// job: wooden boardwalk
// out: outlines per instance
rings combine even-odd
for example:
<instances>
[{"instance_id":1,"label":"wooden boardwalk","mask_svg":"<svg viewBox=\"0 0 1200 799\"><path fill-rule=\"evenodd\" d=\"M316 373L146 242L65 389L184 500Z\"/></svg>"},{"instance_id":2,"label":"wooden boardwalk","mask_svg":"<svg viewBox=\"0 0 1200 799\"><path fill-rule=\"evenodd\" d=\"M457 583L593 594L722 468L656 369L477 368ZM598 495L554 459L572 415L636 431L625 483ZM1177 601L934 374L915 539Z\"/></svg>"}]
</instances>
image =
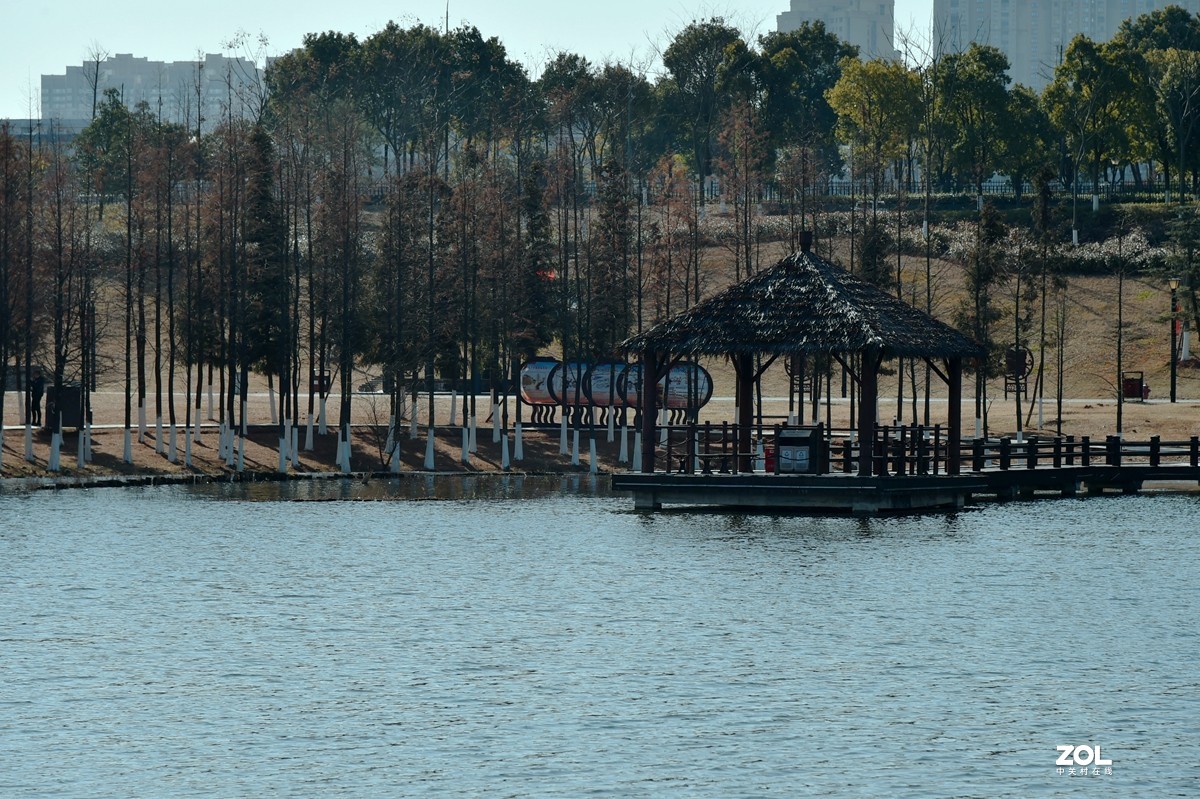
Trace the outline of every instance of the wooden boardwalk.
<instances>
[{"instance_id":1,"label":"wooden boardwalk","mask_svg":"<svg viewBox=\"0 0 1200 799\"><path fill-rule=\"evenodd\" d=\"M787 452L788 429L781 427L762 437L761 451L735 453L731 443L739 440L736 430L708 425L671 428L665 437L664 454L671 469L652 473L623 473L611 477L614 490L631 492L637 509L654 510L672 504L866 514L960 508L979 498L1007 499L1139 491L1147 483L1200 483L1200 436L1183 441L1161 441L1158 437L1137 441L1110 436L1097 443L1089 437L1047 437L980 439L959 442L955 451L938 427L877 428L872 447L872 476L859 476L860 448L852 435L818 433L818 451L806 453L802 462L812 465L811 473L787 472L789 458L774 458L775 442L782 441ZM952 474L954 461L961 464L958 474Z\"/></svg>"}]
</instances>

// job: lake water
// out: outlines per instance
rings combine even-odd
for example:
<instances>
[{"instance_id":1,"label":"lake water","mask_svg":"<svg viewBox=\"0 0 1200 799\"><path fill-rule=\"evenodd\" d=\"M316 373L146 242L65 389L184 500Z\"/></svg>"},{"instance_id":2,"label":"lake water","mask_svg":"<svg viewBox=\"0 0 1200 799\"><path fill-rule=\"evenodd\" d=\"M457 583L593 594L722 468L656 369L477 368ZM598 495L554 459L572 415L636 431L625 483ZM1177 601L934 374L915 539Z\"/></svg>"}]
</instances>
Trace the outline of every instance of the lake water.
<instances>
[{"instance_id":1,"label":"lake water","mask_svg":"<svg viewBox=\"0 0 1200 799\"><path fill-rule=\"evenodd\" d=\"M920 797L1200 797L1199 495L1161 494L989 505L959 513L870 520L677 512L643 516L587 479L407 480L400 483L303 483L219 487L0 492L0 797ZM1098 745L1111 768L1058 773L1058 745Z\"/></svg>"}]
</instances>

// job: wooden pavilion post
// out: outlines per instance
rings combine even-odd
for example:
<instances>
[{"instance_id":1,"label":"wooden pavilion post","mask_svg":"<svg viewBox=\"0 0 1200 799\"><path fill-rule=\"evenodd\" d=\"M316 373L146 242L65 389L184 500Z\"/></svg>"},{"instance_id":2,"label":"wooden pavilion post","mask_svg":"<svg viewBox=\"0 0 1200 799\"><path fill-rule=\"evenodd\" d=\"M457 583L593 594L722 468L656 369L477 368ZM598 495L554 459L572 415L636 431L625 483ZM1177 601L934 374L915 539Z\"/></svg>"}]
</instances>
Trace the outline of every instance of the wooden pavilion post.
<instances>
[{"instance_id":1,"label":"wooden pavilion post","mask_svg":"<svg viewBox=\"0 0 1200 799\"><path fill-rule=\"evenodd\" d=\"M878 398L878 371L881 361L881 355L877 347L868 347L863 350L860 371L860 403L858 421L859 453L859 476L869 476L873 475L873 455Z\"/></svg>"},{"instance_id":2,"label":"wooden pavilion post","mask_svg":"<svg viewBox=\"0 0 1200 799\"><path fill-rule=\"evenodd\" d=\"M951 475L957 475L961 473L961 459L962 415L961 411L963 366L961 357L953 357L948 360L948 433L947 444L948 448L947 473Z\"/></svg>"},{"instance_id":3,"label":"wooden pavilion post","mask_svg":"<svg viewBox=\"0 0 1200 799\"><path fill-rule=\"evenodd\" d=\"M739 455L738 467L740 472L749 472L753 470L753 459L751 454L751 437L754 415L754 366L752 354L740 353L735 356L736 390L738 417L737 421L738 427L737 451Z\"/></svg>"},{"instance_id":4,"label":"wooden pavilion post","mask_svg":"<svg viewBox=\"0 0 1200 799\"><path fill-rule=\"evenodd\" d=\"M647 350L642 353L640 361L642 385L639 394L639 409L641 416L641 473L652 474L655 468L655 447L656 443L655 426L657 414L657 380L656 355L653 350Z\"/></svg>"}]
</instances>

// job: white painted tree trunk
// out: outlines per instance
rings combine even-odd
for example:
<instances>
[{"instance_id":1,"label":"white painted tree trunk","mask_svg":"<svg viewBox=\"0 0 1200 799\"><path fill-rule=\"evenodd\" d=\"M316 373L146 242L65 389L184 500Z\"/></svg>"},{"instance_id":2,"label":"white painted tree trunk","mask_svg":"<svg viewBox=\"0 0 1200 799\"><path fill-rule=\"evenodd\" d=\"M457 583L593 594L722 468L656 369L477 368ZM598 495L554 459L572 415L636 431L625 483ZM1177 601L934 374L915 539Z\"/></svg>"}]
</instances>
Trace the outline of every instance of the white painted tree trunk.
<instances>
[{"instance_id":1,"label":"white painted tree trunk","mask_svg":"<svg viewBox=\"0 0 1200 799\"><path fill-rule=\"evenodd\" d=\"M166 450L161 416L156 414L155 421L156 454L160 455L164 455Z\"/></svg>"},{"instance_id":2,"label":"white painted tree trunk","mask_svg":"<svg viewBox=\"0 0 1200 799\"><path fill-rule=\"evenodd\" d=\"M574 429L572 437L571 460L571 466L578 466L580 462L579 439L580 437L578 429Z\"/></svg>"},{"instance_id":3,"label":"white painted tree trunk","mask_svg":"<svg viewBox=\"0 0 1200 799\"><path fill-rule=\"evenodd\" d=\"M596 442L594 437L589 437L589 472L592 474L598 474L597 449Z\"/></svg>"},{"instance_id":4,"label":"white painted tree trunk","mask_svg":"<svg viewBox=\"0 0 1200 799\"><path fill-rule=\"evenodd\" d=\"M25 423L24 434L24 454L26 462L33 462L33 447L32 426L27 419Z\"/></svg>"},{"instance_id":5,"label":"white painted tree trunk","mask_svg":"<svg viewBox=\"0 0 1200 799\"><path fill-rule=\"evenodd\" d=\"M435 435L435 428L433 424L429 424L427 430L427 438L424 462L424 469L427 471L433 471L435 467L435 445L434 441Z\"/></svg>"},{"instance_id":6,"label":"white painted tree trunk","mask_svg":"<svg viewBox=\"0 0 1200 799\"><path fill-rule=\"evenodd\" d=\"M607 443L613 443L615 439L615 411L610 407L607 411Z\"/></svg>"},{"instance_id":7,"label":"white painted tree trunk","mask_svg":"<svg viewBox=\"0 0 1200 799\"><path fill-rule=\"evenodd\" d=\"M635 431L634 438L632 469L635 472L640 473L642 470L642 452L641 435L640 431Z\"/></svg>"},{"instance_id":8,"label":"white painted tree trunk","mask_svg":"<svg viewBox=\"0 0 1200 799\"><path fill-rule=\"evenodd\" d=\"M168 441L168 450L167 455L169 463L176 463L178 458L177 435L177 426L173 424L169 426Z\"/></svg>"},{"instance_id":9,"label":"white painted tree trunk","mask_svg":"<svg viewBox=\"0 0 1200 799\"><path fill-rule=\"evenodd\" d=\"M318 433L323 436L327 434L327 415L326 411L327 399L324 395L319 398L318 425Z\"/></svg>"},{"instance_id":10,"label":"white painted tree trunk","mask_svg":"<svg viewBox=\"0 0 1200 799\"><path fill-rule=\"evenodd\" d=\"M628 463L629 459L629 432L627 423L623 423L621 428L618 461L620 463Z\"/></svg>"},{"instance_id":11,"label":"white painted tree trunk","mask_svg":"<svg viewBox=\"0 0 1200 799\"><path fill-rule=\"evenodd\" d=\"M293 468L299 468L300 464L299 457L299 429L293 424L289 423L290 440L291 442L289 450L292 462Z\"/></svg>"},{"instance_id":12,"label":"white painted tree trunk","mask_svg":"<svg viewBox=\"0 0 1200 799\"><path fill-rule=\"evenodd\" d=\"M475 416L471 414L469 422L469 431L470 435L469 442L469 450L472 454L476 454L478 450L477 441L477 420Z\"/></svg>"},{"instance_id":13,"label":"white painted tree trunk","mask_svg":"<svg viewBox=\"0 0 1200 799\"><path fill-rule=\"evenodd\" d=\"M564 455L568 454L567 422L565 408L560 423L560 455Z\"/></svg>"},{"instance_id":14,"label":"white painted tree trunk","mask_svg":"<svg viewBox=\"0 0 1200 799\"><path fill-rule=\"evenodd\" d=\"M521 422L517 422L514 431L514 448L513 457L515 461L520 462L524 460L523 443L523 431Z\"/></svg>"},{"instance_id":15,"label":"white painted tree trunk","mask_svg":"<svg viewBox=\"0 0 1200 799\"><path fill-rule=\"evenodd\" d=\"M468 427L462 427L461 430L462 439L461 446L461 454L460 459L462 463L467 464L470 460L470 432Z\"/></svg>"},{"instance_id":16,"label":"white painted tree trunk","mask_svg":"<svg viewBox=\"0 0 1200 799\"><path fill-rule=\"evenodd\" d=\"M501 443L501 468L506 471L510 469L511 464L510 455L510 451L508 435L506 434L502 436Z\"/></svg>"},{"instance_id":17,"label":"white painted tree trunk","mask_svg":"<svg viewBox=\"0 0 1200 799\"><path fill-rule=\"evenodd\" d=\"M289 457L288 456L289 444L286 430L279 440L278 461L277 469L279 473L286 474L288 470Z\"/></svg>"},{"instance_id":18,"label":"white painted tree trunk","mask_svg":"<svg viewBox=\"0 0 1200 799\"><path fill-rule=\"evenodd\" d=\"M60 470L61 433L56 432L52 434L51 445L48 468L51 471L56 472Z\"/></svg>"},{"instance_id":19,"label":"white painted tree trunk","mask_svg":"<svg viewBox=\"0 0 1200 799\"><path fill-rule=\"evenodd\" d=\"M492 420L493 439L493 443L499 443L501 439L501 429L500 425L501 417L500 406L497 402L492 405L492 412L491 416Z\"/></svg>"},{"instance_id":20,"label":"white painted tree trunk","mask_svg":"<svg viewBox=\"0 0 1200 799\"><path fill-rule=\"evenodd\" d=\"M244 453L246 440L244 436L240 436L237 440L237 472L240 473L244 471Z\"/></svg>"},{"instance_id":21,"label":"white painted tree trunk","mask_svg":"<svg viewBox=\"0 0 1200 799\"><path fill-rule=\"evenodd\" d=\"M313 436L314 434L314 424L313 415L311 412L307 414L305 446L304 447L305 451L312 451L314 444Z\"/></svg>"},{"instance_id":22,"label":"white painted tree trunk","mask_svg":"<svg viewBox=\"0 0 1200 799\"><path fill-rule=\"evenodd\" d=\"M132 464L132 432L129 427L124 428L123 445L123 461L128 464Z\"/></svg>"}]
</instances>

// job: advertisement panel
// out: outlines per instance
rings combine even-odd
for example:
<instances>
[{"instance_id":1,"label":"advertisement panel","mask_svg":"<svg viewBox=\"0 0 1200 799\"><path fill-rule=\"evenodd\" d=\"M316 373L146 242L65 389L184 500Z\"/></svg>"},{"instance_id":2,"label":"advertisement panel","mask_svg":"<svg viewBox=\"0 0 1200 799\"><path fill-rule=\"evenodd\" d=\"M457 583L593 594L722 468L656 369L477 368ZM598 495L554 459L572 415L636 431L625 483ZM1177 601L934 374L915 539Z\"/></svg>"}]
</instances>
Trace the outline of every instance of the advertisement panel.
<instances>
[{"instance_id":1,"label":"advertisement panel","mask_svg":"<svg viewBox=\"0 0 1200 799\"><path fill-rule=\"evenodd\" d=\"M681 362L672 368L666 378L658 380L658 407L672 410L704 407L712 397L713 385L710 374L700 365L689 362ZM629 407L636 406L639 400L641 385L641 364L631 364L620 374L618 382L618 394Z\"/></svg>"},{"instance_id":2,"label":"advertisement panel","mask_svg":"<svg viewBox=\"0 0 1200 799\"><path fill-rule=\"evenodd\" d=\"M685 362L677 365L671 369L665 380L659 381L659 406L671 409L699 408L704 406L711 399L713 388L711 377L705 369L697 364Z\"/></svg>"},{"instance_id":3,"label":"advertisement panel","mask_svg":"<svg viewBox=\"0 0 1200 799\"><path fill-rule=\"evenodd\" d=\"M564 381L565 376L565 405L583 405L588 402L584 391L583 379L590 364L573 360L565 365L558 363L550 372L546 383L549 394L554 404L563 403Z\"/></svg>"},{"instance_id":4,"label":"advertisement panel","mask_svg":"<svg viewBox=\"0 0 1200 799\"><path fill-rule=\"evenodd\" d=\"M552 372L559 364L559 360L552 358L536 358L522 365L520 373L520 383L521 397L524 402L531 405L551 405L556 403L549 390L549 379Z\"/></svg>"},{"instance_id":5,"label":"advertisement panel","mask_svg":"<svg viewBox=\"0 0 1200 799\"><path fill-rule=\"evenodd\" d=\"M586 398L593 406L598 407L620 406L622 402L618 390L619 379L628 365L618 362L607 362L594 365L586 373L584 386Z\"/></svg>"}]
</instances>

